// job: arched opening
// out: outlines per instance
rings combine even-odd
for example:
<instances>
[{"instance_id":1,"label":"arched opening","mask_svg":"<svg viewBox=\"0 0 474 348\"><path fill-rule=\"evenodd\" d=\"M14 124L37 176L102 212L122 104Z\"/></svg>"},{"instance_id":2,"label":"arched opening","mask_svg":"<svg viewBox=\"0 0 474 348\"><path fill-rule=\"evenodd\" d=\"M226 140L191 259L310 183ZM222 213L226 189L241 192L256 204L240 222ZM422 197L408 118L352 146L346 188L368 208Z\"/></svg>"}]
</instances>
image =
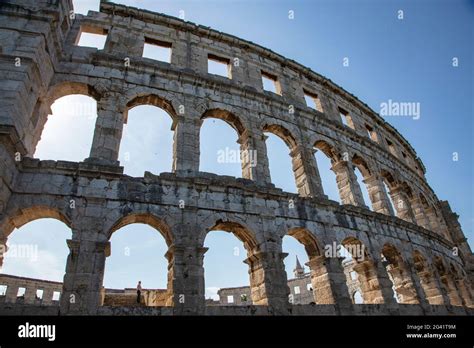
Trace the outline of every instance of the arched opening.
<instances>
[{"instance_id":1,"label":"arched opening","mask_svg":"<svg viewBox=\"0 0 474 348\"><path fill-rule=\"evenodd\" d=\"M359 239L351 236L344 239L341 243L342 246L340 251L341 257L344 257L343 263L347 286L350 292L351 291L359 290L363 298L363 303L370 304L384 303L384 290L378 276L377 267L373 260L370 256L366 247Z\"/></svg>"},{"instance_id":2,"label":"arched opening","mask_svg":"<svg viewBox=\"0 0 474 348\"><path fill-rule=\"evenodd\" d=\"M155 174L163 172L171 172L173 164L173 143L176 115L170 103L157 96L151 95L137 97L128 103L125 113L125 119L121 143L119 153L119 161L124 167L124 173L136 177L143 177L145 170Z\"/></svg>"},{"instance_id":3,"label":"arched opening","mask_svg":"<svg viewBox=\"0 0 474 348\"><path fill-rule=\"evenodd\" d=\"M468 283L466 274L452 263L450 265L450 272L457 288L458 292L463 304L468 307L473 307L473 303L471 291Z\"/></svg>"},{"instance_id":4,"label":"arched opening","mask_svg":"<svg viewBox=\"0 0 474 348\"><path fill-rule=\"evenodd\" d=\"M260 296L265 295L258 289L264 286L262 274L263 270L259 269L250 258L255 255L256 247L256 243L250 231L238 223L218 221L216 225L209 230L205 237L204 246L208 249L204 257L205 293L206 301L206 305L214 305L241 306L254 304L258 304L263 300Z\"/></svg>"},{"instance_id":5,"label":"arched opening","mask_svg":"<svg viewBox=\"0 0 474 348\"><path fill-rule=\"evenodd\" d=\"M203 121L200 132L200 171L215 173L221 175L228 175L236 177L243 177L243 171L246 164L247 145L241 139L244 132L244 128L241 122L236 116L229 112L224 110L213 109L206 112L201 118Z\"/></svg>"},{"instance_id":6,"label":"arched opening","mask_svg":"<svg viewBox=\"0 0 474 348\"><path fill-rule=\"evenodd\" d=\"M432 231L438 231L438 224L437 217L435 211L430 205L424 195L420 193L420 199L421 205L427 220L427 224L426 228L430 229Z\"/></svg>"},{"instance_id":7,"label":"arched opening","mask_svg":"<svg viewBox=\"0 0 474 348\"><path fill-rule=\"evenodd\" d=\"M386 171L382 171L381 176L385 191L386 192L388 196L387 198L391 208L391 213L392 211L395 215L397 211L396 206L396 205L391 194L391 190L394 186L395 185L395 181L392 175Z\"/></svg>"},{"instance_id":8,"label":"arched opening","mask_svg":"<svg viewBox=\"0 0 474 348\"><path fill-rule=\"evenodd\" d=\"M266 140L267 155L269 163L269 168L272 182L276 187L280 188L284 191L294 193L298 193L295 183L292 167L291 157L287 156L288 148L284 141L277 135L265 132Z\"/></svg>"},{"instance_id":9,"label":"arched opening","mask_svg":"<svg viewBox=\"0 0 474 348\"><path fill-rule=\"evenodd\" d=\"M97 104L96 99L87 95L74 94L58 97L51 106L51 113L46 118L42 118L46 122L38 139L40 138L33 156L43 160L65 160L78 162L83 160L89 156L91 148L97 115ZM35 110L38 114L41 110Z\"/></svg>"},{"instance_id":10,"label":"arched opening","mask_svg":"<svg viewBox=\"0 0 474 348\"><path fill-rule=\"evenodd\" d=\"M71 231L64 218L60 220L50 217L50 214L45 214L43 219L30 214L28 221L22 220L27 216L18 216L14 223L16 227L9 236L5 246L0 244L3 263L0 276L0 286L5 289L4 302L11 303L37 305L59 305L59 302L69 249L67 245L66 240L71 238Z\"/></svg>"},{"instance_id":11,"label":"arched opening","mask_svg":"<svg viewBox=\"0 0 474 348\"><path fill-rule=\"evenodd\" d=\"M393 245L385 244L381 253L382 263L386 269L393 286L392 288L395 294L397 302L410 304L419 303L419 299L408 268L400 253Z\"/></svg>"},{"instance_id":12,"label":"arched opening","mask_svg":"<svg viewBox=\"0 0 474 348\"><path fill-rule=\"evenodd\" d=\"M272 183L276 186L287 192L298 193L298 183L302 183L305 175L300 153L295 139L289 131L283 127L278 125L265 125L263 128L264 135L266 136L266 142L267 154ZM282 155L288 153L289 149L289 156Z\"/></svg>"},{"instance_id":13,"label":"arched opening","mask_svg":"<svg viewBox=\"0 0 474 348\"><path fill-rule=\"evenodd\" d=\"M363 304L364 302L363 298L359 290L356 290L353 294L352 299L354 304Z\"/></svg>"},{"instance_id":14,"label":"arched opening","mask_svg":"<svg viewBox=\"0 0 474 348\"><path fill-rule=\"evenodd\" d=\"M438 272L442 286L443 286L445 291L449 298L450 304L454 306L462 306L462 300L459 294L454 280L453 279L451 274L446 267L444 262L440 256L434 256L434 265Z\"/></svg>"},{"instance_id":15,"label":"arched opening","mask_svg":"<svg viewBox=\"0 0 474 348\"><path fill-rule=\"evenodd\" d=\"M368 187L365 181L371 174L369 170L366 162L359 156L355 155L352 160L354 168L354 173L357 179L357 182L361 190L365 206L371 210L373 210L372 201L369 192Z\"/></svg>"},{"instance_id":16,"label":"arched opening","mask_svg":"<svg viewBox=\"0 0 474 348\"><path fill-rule=\"evenodd\" d=\"M168 228L161 221L149 214L134 214L121 219L114 227L110 238L111 252L106 261L103 286L101 292L101 303L105 306L138 306L142 307L173 306L173 298L172 275L173 266L170 262L172 258L168 251L171 244L171 238ZM141 292L139 297L137 291L140 281Z\"/></svg>"},{"instance_id":17,"label":"arched opening","mask_svg":"<svg viewBox=\"0 0 474 348\"><path fill-rule=\"evenodd\" d=\"M444 300L441 291L438 287L435 280L433 273L430 268L424 256L417 249L413 253L413 260L414 268L417 273L426 298L430 304L435 305L444 304Z\"/></svg>"},{"instance_id":18,"label":"arched opening","mask_svg":"<svg viewBox=\"0 0 474 348\"><path fill-rule=\"evenodd\" d=\"M294 305L301 304L305 304L318 303L317 293L321 291L322 287L329 284L323 284L321 279L317 280L317 276L320 272L317 266L322 260L320 249L314 236L307 230L303 228L296 228L289 230L288 234L283 237L282 242L282 250L289 255L284 260L288 286L290 291L289 302ZM325 290L331 291L331 288Z\"/></svg>"},{"instance_id":19,"label":"arched opening","mask_svg":"<svg viewBox=\"0 0 474 348\"><path fill-rule=\"evenodd\" d=\"M335 153L334 149L330 145L323 141L319 141L315 143L314 147L316 151L315 154L317 164L319 172L324 193L330 199L341 203L341 199L336 179L336 175L332 169L333 164L337 155Z\"/></svg>"}]
</instances>

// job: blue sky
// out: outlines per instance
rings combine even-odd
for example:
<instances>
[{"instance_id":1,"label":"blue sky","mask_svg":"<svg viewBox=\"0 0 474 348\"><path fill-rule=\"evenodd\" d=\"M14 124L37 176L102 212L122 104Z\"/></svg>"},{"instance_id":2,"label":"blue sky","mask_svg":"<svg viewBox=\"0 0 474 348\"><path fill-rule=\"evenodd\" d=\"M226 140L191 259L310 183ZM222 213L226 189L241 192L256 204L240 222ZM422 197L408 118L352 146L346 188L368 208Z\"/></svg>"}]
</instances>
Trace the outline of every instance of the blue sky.
<instances>
[{"instance_id":1,"label":"blue sky","mask_svg":"<svg viewBox=\"0 0 474 348\"><path fill-rule=\"evenodd\" d=\"M381 103L389 100L421 103L421 116L418 120L408 117L385 117L410 143L427 167L427 180L440 199L447 199L458 214L465 233L472 242L474 221L473 193L473 48L474 2L450 0L386 1L377 0L273 1L135 1L117 0L117 2L174 16L184 13L186 19L252 41L297 61L332 80L379 112ZM145 287L164 287L166 278L165 245L161 236L144 225L132 225L119 230L112 236L112 256L107 260L105 282L108 287L134 287L139 279ZM130 111L120 153L121 162L128 174L142 177L144 169L157 173L171 170L171 119L167 114L155 108L142 106ZM94 121L94 103L83 96L55 103L36 156L42 159L64 159L81 160L88 155ZM210 248L205 257L206 286L209 297L220 287L235 286L248 284L247 266L241 262L246 257L242 244L230 234L213 231L206 240L206 246ZM238 149L236 133L221 120L205 120L201 133L201 171L240 176L240 166L236 164L220 164L216 162L216 152L227 147ZM14 264L6 262L2 272L31 276L39 276L60 280L67 250L59 237L40 244L48 255L44 267L21 262ZM281 156L289 150L279 138L271 135L267 142L272 180L278 187L295 192L290 156ZM28 224L11 236L11 243L29 242L46 234L54 233L69 237L70 233L59 221L40 220ZM307 258L301 245L288 236L284 241L284 250L290 253L286 261L288 274L292 272L296 255L304 262ZM323 158L317 158L325 191L330 198L338 199L333 176ZM98 10L98 1L74 0L77 12L86 13L87 9ZM61 134L64 139L78 139L73 147L57 146ZM82 126L66 133L72 117L81 118ZM71 103L76 103L79 116L71 114ZM459 66L453 67L453 57L458 58ZM342 66L346 56L349 60L349 67ZM458 153L459 161L453 161L453 152ZM294 11L294 19L287 18L290 10ZM403 19L399 19L399 10L403 10Z\"/></svg>"}]
</instances>

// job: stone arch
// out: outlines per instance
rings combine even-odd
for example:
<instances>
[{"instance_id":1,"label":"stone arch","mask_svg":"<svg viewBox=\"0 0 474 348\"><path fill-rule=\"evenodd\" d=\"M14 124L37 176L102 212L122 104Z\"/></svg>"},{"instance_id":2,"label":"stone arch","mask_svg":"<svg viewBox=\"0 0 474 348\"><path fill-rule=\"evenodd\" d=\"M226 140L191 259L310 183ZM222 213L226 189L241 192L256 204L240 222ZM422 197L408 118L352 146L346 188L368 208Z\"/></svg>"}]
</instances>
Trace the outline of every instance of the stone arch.
<instances>
[{"instance_id":1,"label":"stone arch","mask_svg":"<svg viewBox=\"0 0 474 348\"><path fill-rule=\"evenodd\" d=\"M390 243L387 243L383 245L381 252L382 263L385 267L392 283L397 297L400 303L406 303L410 304L419 303L419 299L412 279L410 271L401 254L397 247Z\"/></svg>"},{"instance_id":2,"label":"stone arch","mask_svg":"<svg viewBox=\"0 0 474 348\"><path fill-rule=\"evenodd\" d=\"M123 227L130 224L139 223L148 225L154 228L162 235L166 242L169 248L173 243L173 236L171 231L167 224L161 219L151 213L131 213L120 218L113 225L107 233L107 240L109 240L114 232Z\"/></svg>"},{"instance_id":3,"label":"stone arch","mask_svg":"<svg viewBox=\"0 0 474 348\"><path fill-rule=\"evenodd\" d=\"M206 229L205 234L202 239L203 242L208 232L215 231L223 231L234 234L243 244L249 256L256 252L260 251L259 248L259 244L254 233L252 232L250 228L241 223L230 220L226 220L218 219L212 227Z\"/></svg>"},{"instance_id":4,"label":"stone arch","mask_svg":"<svg viewBox=\"0 0 474 348\"><path fill-rule=\"evenodd\" d=\"M201 126L203 121L207 119L218 119L223 121L231 127L237 134L237 141L240 153L237 159L241 160L241 174L244 179L254 179L255 174L252 174L251 161L252 160L250 151L254 150L253 140L248 128L243 117L237 116L234 112L220 108L215 108L211 109L204 111L200 118ZM203 131L200 129L199 134Z\"/></svg>"},{"instance_id":5,"label":"stone arch","mask_svg":"<svg viewBox=\"0 0 474 348\"><path fill-rule=\"evenodd\" d=\"M344 246L351 255L352 258L358 260L363 260L370 259L371 257L370 253L365 243L359 238L351 235L352 236L347 236L341 241L341 245Z\"/></svg>"},{"instance_id":6,"label":"stone arch","mask_svg":"<svg viewBox=\"0 0 474 348\"><path fill-rule=\"evenodd\" d=\"M288 129L283 126L276 124L270 124L266 123L262 128L263 132L268 132L273 134L276 135L282 139L289 148L291 152L294 149L298 146L296 139L293 135Z\"/></svg>"},{"instance_id":7,"label":"stone arch","mask_svg":"<svg viewBox=\"0 0 474 348\"><path fill-rule=\"evenodd\" d=\"M38 219L46 218L50 218L58 220L62 222L70 228L72 227L71 219L66 213L55 207L43 205L34 205L27 207L18 209L14 211L7 211L7 215L0 223L0 237L6 240L11 233L15 228L19 228L28 223Z\"/></svg>"},{"instance_id":8,"label":"stone arch","mask_svg":"<svg viewBox=\"0 0 474 348\"><path fill-rule=\"evenodd\" d=\"M71 95L82 95L93 98L98 103L101 98L101 93L96 88L89 84L75 81L61 81L50 86L47 92L44 96L39 96L32 112L31 119L34 128L31 147L28 152L28 155L33 156L44 129L47 120L47 116L52 113L51 107L54 102L59 99Z\"/></svg>"},{"instance_id":9,"label":"stone arch","mask_svg":"<svg viewBox=\"0 0 474 348\"><path fill-rule=\"evenodd\" d=\"M224 121L232 127L238 134L239 138L246 132L247 128L244 124L240 118L233 113L227 110L217 108L215 109L211 109L207 110L202 114L201 119L202 120L209 118L214 118L219 119Z\"/></svg>"},{"instance_id":10,"label":"stone arch","mask_svg":"<svg viewBox=\"0 0 474 348\"><path fill-rule=\"evenodd\" d=\"M385 169L380 170L380 174L382 178L386 184L390 189L395 187L396 185L396 181L395 177L392 173Z\"/></svg>"},{"instance_id":11,"label":"stone arch","mask_svg":"<svg viewBox=\"0 0 474 348\"><path fill-rule=\"evenodd\" d=\"M278 278L279 272L275 269L284 269L281 253L274 253L269 251L263 250L257 240L255 233L247 226L243 223L228 219L219 219L204 230L202 237L202 244L204 244L204 239L208 232L216 230L224 231L234 234L239 240L243 242L244 246L247 251L247 258L244 262L249 266L250 290L253 305L274 305L275 301L281 304L287 302L287 296L274 296L278 291L278 286L285 286L285 280Z\"/></svg>"},{"instance_id":12,"label":"stone arch","mask_svg":"<svg viewBox=\"0 0 474 348\"><path fill-rule=\"evenodd\" d=\"M6 212L8 214L0 222L0 245L4 248L3 253L8 251L7 244L6 246L9 237L15 228L18 229L31 222L36 220L50 218L60 221L71 229L71 236L73 233L71 219L63 212L59 209L50 206L42 205L35 205L24 208L20 208L14 211ZM0 269L2 268L4 259L3 254L0 258Z\"/></svg>"},{"instance_id":13,"label":"stone arch","mask_svg":"<svg viewBox=\"0 0 474 348\"><path fill-rule=\"evenodd\" d=\"M307 172L308 168L305 167L304 160L305 156L303 147L297 142L297 138L292 133L292 132L282 125L265 123L262 128L262 132L267 133L271 133L281 139L286 144L290 151L289 154L292 164L292 170L297 191L302 196L306 196L310 195L309 190L305 187L310 179Z\"/></svg>"},{"instance_id":14,"label":"stone arch","mask_svg":"<svg viewBox=\"0 0 474 348\"><path fill-rule=\"evenodd\" d=\"M353 292L351 296L352 300L354 304L360 304L357 302L362 301L364 304L362 295L359 289L358 289L354 291Z\"/></svg>"},{"instance_id":15,"label":"stone arch","mask_svg":"<svg viewBox=\"0 0 474 348\"><path fill-rule=\"evenodd\" d=\"M335 295L332 290L328 275L328 271L326 267L325 258L322 254L322 250L319 242L314 234L310 232L307 228L301 227L294 227L289 229L286 235L290 236L294 238L303 245L308 256L308 261L306 264L310 270L311 287L312 287L314 303L323 304L335 303L336 301Z\"/></svg>"},{"instance_id":16,"label":"stone arch","mask_svg":"<svg viewBox=\"0 0 474 348\"><path fill-rule=\"evenodd\" d=\"M124 123L127 123L128 115L128 111L133 108L137 106L144 105L149 105L157 107L164 110L171 117L173 121L173 130L175 126L178 118L177 113L171 101L158 95L154 93L142 93L129 98L125 105L127 106L124 112Z\"/></svg>"},{"instance_id":17,"label":"stone arch","mask_svg":"<svg viewBox=\"0 0 474 348\"><path fill-rule=\"evenodd\" d=\"M62 97L69 95L76 94L85 95L93 98L98 102L101 98L101 94L93 85L85 83L74 81L61 81L49 87L48 93L46 99L50 106L56 100Z\"/></svg>"},{"instance_id":18,"label":"stone arch","mask_svg":"<svg viewBox=\"0 0 474 348\"><path fill-rule=\"evenodd\" d=\"M176 138L177 134L176 130L180 119L171 99L169 94L164 96L157 94L157 90L140 90L137 92L136 88L133 92L125 96L126 100L124 101L119 97L116 96L109 101L112 103L118 103L123 105L115 106L116 111L123 113L123 120L115 120L116 125L120 123L114 133L114 142L118 145L116 150L118 157L123 140L123 129L135 130L134 136L140 139L150 139L150 134L156 134L151 127L158 127L158 121L149 125L150 133L145 133L140 126L140 137L135 136L137 135L136 123L129 122L129 111L135 107L146 106L152 106L161 110L170 117L171 123L172 139L167 140L163 151L172 156L169 169L164 169L164 171L174 170L176 166L177 156L176 148L177 144ZM143 162L141 169L152 171L148 166L144 166ZM169 121L167 120L156 118L163 123ZM145 155L142 151L142 156L150 155L150 149ZM160 139L166 139L171 133L166 133L167 137L161 137ZM128 122L130 128L124 128ZM142 176L137 173L134 173L134 176ZM152 136L153 140L159 138ZM130 168L125 167L126 171ZM151 115L151 112L145 115ZM150 118L146 121L150 122ZM156 110L157 114L160 111Z\"/></svg>"},{"instance_id":19,"label":"stone arch","mask_svg":"<svg viewBox=\"0 0 474 348\"><path fill-rule=\"evenodd\" d=\"M454 283L457 288L458 292L463 304L468 307L474 307L473 301L473 297L471 287L465 274L461 269L452 262L450 262L449 267Z\"/></svg>"},{"instance_id":20,"label":"stone arch","mask_svg":"<svg viewBox=\"0 0 474 348\"><path fill-rule=\"evenodd\" d=\"M361 172L364 177L364 179L372 175L372 172L368 164L364 159L364 158L357 154L354 154L352 158L352 162Z\"/></svg>"},{"instance_id":21,"label":"stone arch","mask_svg":"<svg viewBox=\"0 0 474 348\"><path fill-rule=\"evenodd\" d=\"M411 202L413 195L413 193L410 187L406 182L399 180L391 173L383 169L381 172L381 176L384 182L389 190L388 194L390 198L392 205L397 217L406 221L414 223L415 222L415 218L412 207Z\"/></svg>"},{"instance_id":22,"label":"stone arch","mask_svg":"<svg viewBox=\"0 0 474 348\"><path fill-rule=\"evenodd\" d=\"M340 202L342 202L341 190L338 183L338 174L334 169L334 165L340 161L341 157L339 149L337 149L330 139L322 138L318 137L312 144L313 148L313 157L318 169L318 174L320 177L321 187L321 191L331 199Z\"/></svg>"},{"instance_id":23,"label":"stone arch","mask_svg":"<svg viewBox=\"0 0 474 348\"><path fill-rule=\"evenodd\" d=\"M388 299L390 299L393 293L391 291L388 279L386 279L380 271L379 265L371 255L365 244L358 238L354 236L347 236L339 243L344 246L353 258L349 262L345 261L345 267L352 267L352 270L356 272L359 285L359 289L362 295L365 304L369 304L386 303ZM348 281L346 277L346 282Z\"/></svg>"},{"instance_id":24,"label":"stone arch","mask_svg":"<svg viewBox=\"0 0 474 348\"><path fill-rule=\"evenodd\" d=\"M348 152L343 150L336 150L335 146L324 140L318 140L313 144L314 148L323 152L331 161L331 170L336 174L336 181L339 193L340 201L343 204L349 204L357 206L365 206L362 194L361 188L358 183L356 175L353 166L353 164Z\"/></svg>"},{"instance_id":25,"label":"stone arch","mask_svg":"<svg viewBox=\"0 0 474 348\"><path fill-rule=\"evenodd\" d=\"M429 304L438 305L445 304L442 292L438 286L437 282L430 266L425 256L418 250L414 250L412 254L414 269L417 273L426 298Z\"/></svg>"},{"instance_id":26,"label":"stone arch","mask_svg":"<svg viewBox=\"0 0 474 348\"><path fill-rule=\"evenodd\" d=\"M289 228L287 235L288 235L294 238L303 245L307 254L309 259L322 255L320 244L317 239L308 229L301 227L295 227L290 229Z\"/></svg>"},{"instance_id":27,"label":"stone arch","mask_svg":"<svg viewBox=\"0 0 474 348\"><path fill-rule=\"evenodd\" d=\"M113 234L118 230L128 225L137 224L144 224L153 228L162 235L168 247L168 251L166 252L165 256L168 261L167 271L168 270L166 291L162 294L153 292L147 292L143 294L142 299L147 298L144 303L148 303L148 306L155 306L154 301L158 301L166 306L174 306L175 296L174 292L173 275L175 270L173 242L174 240L171 230L165 221L164 221L152 213L145 213L137 212L128 214L119 218L107 232L107 239L109 242ZM102 296L102 302L105 300ZM110 251L109 254L105 256L110 256ZM104 272L105 270L105 263L104 265Z\"/></svg>"},{"instance_id":28,"label":"stone arch","mask_svg":"<svg viewBox=\"0 0 474 348\"><path fill-rule=\"evenodd\" d=\"M358 154L354 154L352 157L352 164L354 168L354 174L357 170L361 173L362 177L359 184L359 180L355 180L359 187L363 198L363 191L365 190L368 200L364 198L364 203L367 205L371 204L373 208L374 204L374 200L378 197L372 197L375 195L370 192L374 191L379 188L374 188L371 180L372 172L368 164L363 157Z\"/></svg>"},{"instance_id":29,"label":"stone arch","mask_svg":"<svg viewBox=\"0 0 474 348\"><path fill-rule=\"evenodd\" d=\"M339 161L341 158L340 151L338 151L336 147L328 141L326 140L317 140L316 142L315 140L313 147L319 150L320 150L330 159L332 163Z\"/></svg>"},{"instance_id":30,"label":"stone arch","mask_svg":"<svg viewBox=\"0 0 474 348\"><path fill-rule=\"evenodd\" d=\"M441 283L449 299L451 305L456 306L463 306L462 299L459 294L456 284L449 269L446 265L446 263L441 256L435 255L433 258L433 264L437 271L440 278Z\"/></svg>"}]
</instances>

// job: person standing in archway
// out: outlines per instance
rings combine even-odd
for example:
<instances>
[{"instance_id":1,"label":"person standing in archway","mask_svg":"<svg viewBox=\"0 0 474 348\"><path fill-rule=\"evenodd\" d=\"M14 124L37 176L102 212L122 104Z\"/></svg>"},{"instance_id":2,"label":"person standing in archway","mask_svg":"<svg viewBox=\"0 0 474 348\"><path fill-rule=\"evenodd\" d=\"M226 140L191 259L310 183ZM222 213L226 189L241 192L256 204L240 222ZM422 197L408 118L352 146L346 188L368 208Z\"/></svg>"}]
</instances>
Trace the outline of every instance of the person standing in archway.
<instances>
[{"instance_id":1,"label":"person standing in archway","mask_svg":"<svg viewBox=\"0 0 474 348\"><path fill-rule=\"evenodd\" d=\"M137 303L140 303L141 297L142 286L141 285L141 281L139 281L137 285Z\"/></svg>"}]
</instances>

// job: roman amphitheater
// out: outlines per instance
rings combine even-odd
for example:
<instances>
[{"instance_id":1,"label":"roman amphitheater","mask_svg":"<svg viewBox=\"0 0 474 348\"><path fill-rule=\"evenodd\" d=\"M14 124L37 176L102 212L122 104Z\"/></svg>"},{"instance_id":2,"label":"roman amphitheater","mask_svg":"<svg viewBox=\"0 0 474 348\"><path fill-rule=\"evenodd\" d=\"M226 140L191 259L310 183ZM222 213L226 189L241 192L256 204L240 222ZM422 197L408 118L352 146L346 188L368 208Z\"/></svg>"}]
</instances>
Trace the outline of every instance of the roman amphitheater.
<instances>
[{"instance_id":1,"label":"roman amphitheater","mask_svg":"<svg viewBox=\"0 0 474 348\"><path fill-rule=\"evenodd\" d=\"M71 238L65 241L70 249L63 283L1 275L0 282L7 290L0 298L0 315L36 314L139 315L465 315L473 313L473 255L454 212L447 201L439 200L425 179L425 166L405 138L360 100L318 73L259 45L206 27L157 13L102 1L99 12L90 11L87 16L73 13L72 0L5 0L0 3L0 90L0 243L3 247L14 230L34 220L48 217L64 222L71 230ZM148 224L162 234L168 245L168 287L158 292L159 305L126 306L127 301L105 301L103 283L105 259L110 255L110 237L120 227L136 223ZM118 157L124 123L130 108L146 104L164 109L173 120L173 171L156 175L146 172L142 178L124 175ZM97 100L97 120L89 157L80 162L40 160L33 157L53 101L71 94L84 94ZM246 304L209 304L204 295L204 241L208 232L218 230L230 232L245 244L250 283ZM201 123L208 118L223 119L237 132L242 153L257 153L256 165L243 161L241 178L199 172ZM308 256L310 303L290 302L290 289L283 261L287 254L282 251L282 238L288 234L303 244ZM298 194L285 192L271 183L264 132L278 135L288 146ZM322 151L331 161L342 204L328 199L324 193L314 152ZM327 245L343 245L349 250L363 250L363 257L353 258L350 272L355 272L363 303L355 303L342 255L324 253ZM144 43L171 48L170 64L142 57ZM78 38L84 32L107 35L104 49L77 46ZM228 65L228 77L208 74L208 59ZM353 170L361 170L372 205L367 208ZM262 76L274 82L275 93L263 89ZM313 99L316 108L307 107L304 97ZM38 288L44 290L42 301L34 296ZM20 286L26 290L21 299L17 295Z\"/></svg>"}]
</instances>

